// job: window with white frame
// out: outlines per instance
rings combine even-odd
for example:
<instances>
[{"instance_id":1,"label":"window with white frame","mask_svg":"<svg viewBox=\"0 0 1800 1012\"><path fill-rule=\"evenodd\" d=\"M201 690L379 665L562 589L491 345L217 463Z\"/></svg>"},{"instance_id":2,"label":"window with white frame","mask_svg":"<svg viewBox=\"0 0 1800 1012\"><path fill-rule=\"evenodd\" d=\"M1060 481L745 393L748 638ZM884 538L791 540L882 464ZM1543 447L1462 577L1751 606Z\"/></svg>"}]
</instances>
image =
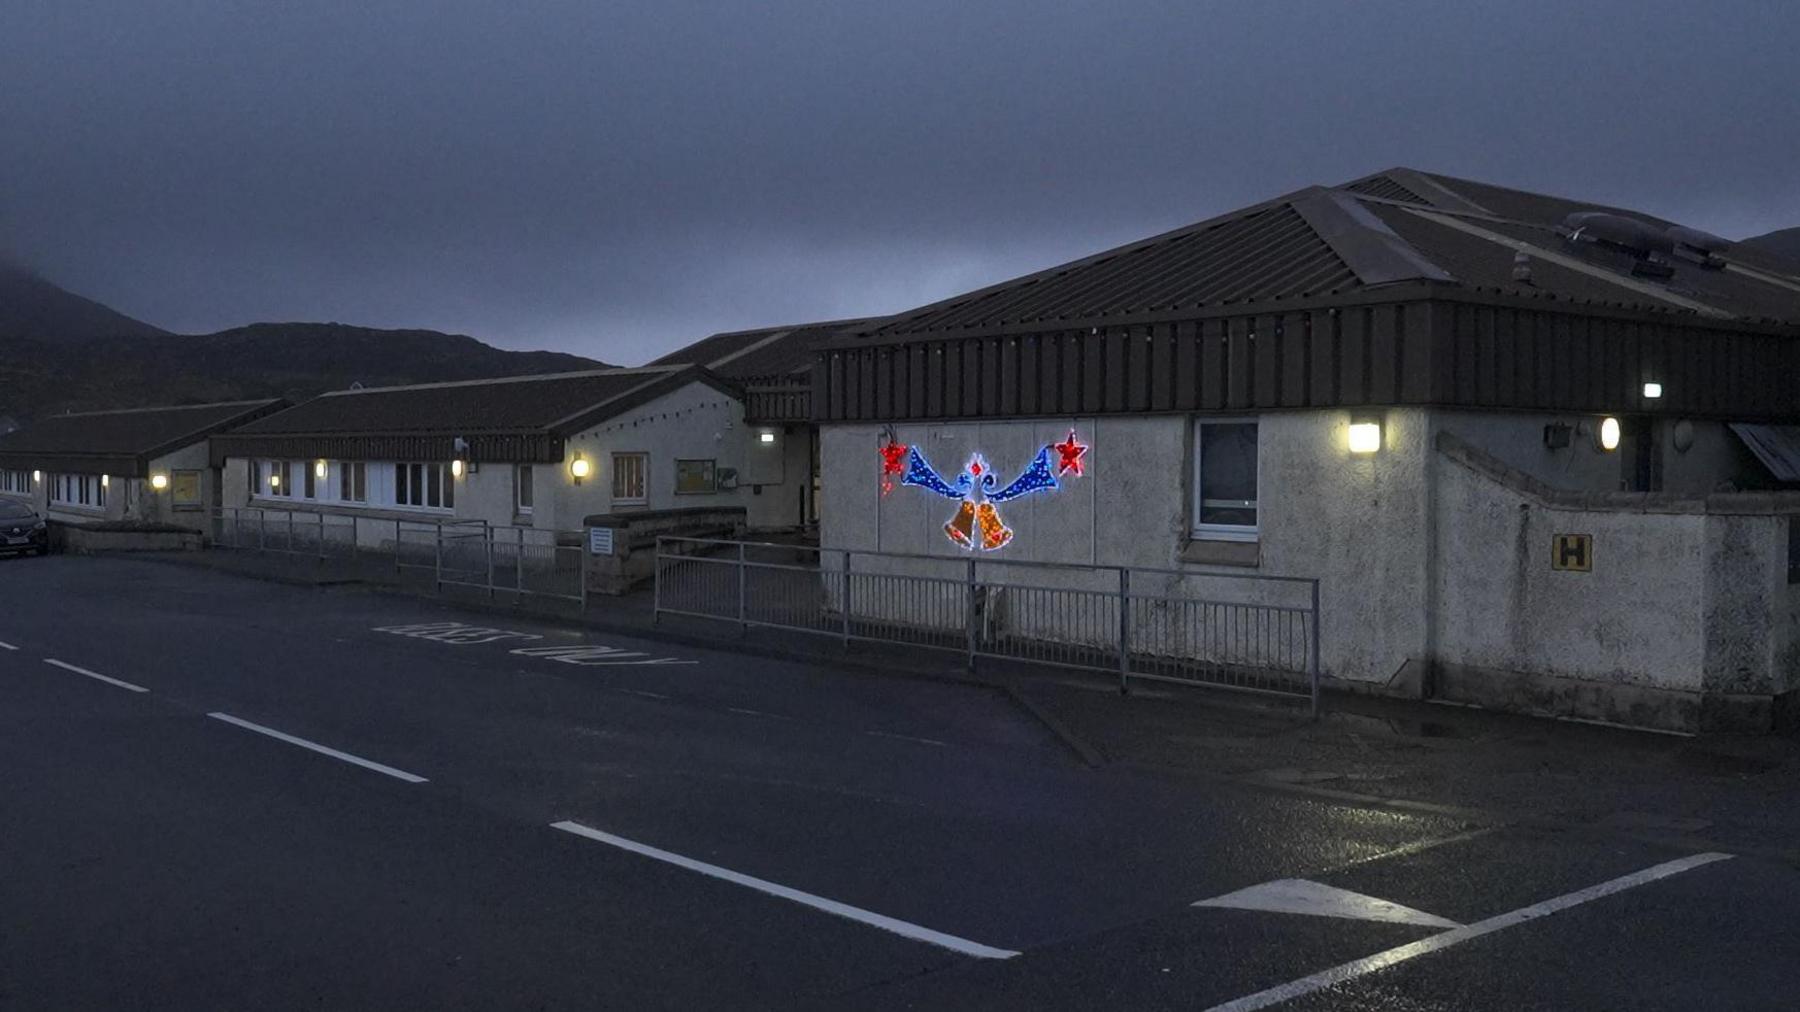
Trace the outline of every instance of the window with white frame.
<instances>
[{"instance_id":1,"label":"window with white frame","mask_svg":"<svg viewBox=\"0 0 1800 1012\"><path fill-rule=\"evenodd\" d=\"M454 507L454 479L449 464L408 462L395 464L395 505L437 509L450 509Z\"/></svg>"},{"instance_id":2,"label":"window with white frame","mask_svg":"<svg viewBox=\"0 0 1800 1012\"><path fill-rule=\"evenodd\" d=\"M1216 420L1202 419L1195 422L1195 454L1191 533L1196 539L1254 541L1258 536L1258 426L1256 421L1245 419Z\"/></svg>"},{"instance_id":3,"label":"window with white frame","mask_svg":"<svg viewBox=\"0 0 1800 1012\"><path fill-rule=\"evenodd\" d=\"M31 484L31 473L25 470L11 469L0 470L0 492L27 494L33 491Z\"/></svg>"},{"instance_id":4,"label":"window with white frame","mask_svg":"<svg viewBox=\"0 0 1800 1012\"><path fill-rule=\"evenodd\" d=\"M339 476L339 500L348 503L368 503L367 463L360 461L341 461L337 464Z\"/></svg>"},{"instance_id":5,"label":"window with white frame","mask_svg":"<svg viewBox=\"0 0 1800 1012\"><path fill-rule=\"evenodd\" d=\"M291 469L287 461L266 461L258 464L256 491L259 495L275 497L292 497Z\"/></svg>"},{"instance_id":6,"label":"window with white frame","mask_svg":"<svg viewBox=\"0 0 1800 1012\"><path fill-rule=\"evenodd\" d=\"M533 486L533 467L528 464L519 464L515 470L515 500L517 515L526 516L533 514L534 491Z\"/></svg>"},{"instance_id":7,"label":"window with white frame","mask_svg":"<svg viewBox=\"0 0 1800 1012\"><path fill-rule=\"evenodd\" d=\"M615 505L644 504L647 500L647 487L648 454L639 452L613 453L612 499Z\"/></svg>"},{"instance_id":8,"label":"window with white frame","mask_svg":"<svg viewBox=\"0 0 1800 1012\"><path fill-rule=\"evenodd\" d=\"M300 468L302 473L301 490L302 497L309 500L315 500L320 498L320 491L325 475L321 473L325 468L325 463L321 461L309 461L300 463Z\"/></svg>"},{"instance_id":9,"label":"window with white frame","mask_svg":"<svg viewBox=\"0 0 1800 1012\"><path fill-rule=\"evenodd\" d=\"M104 509L107 484L103 476L79 474L56 474L50 476L50 501L56 505L83 508Z\"/></svg>"}]
</instances>

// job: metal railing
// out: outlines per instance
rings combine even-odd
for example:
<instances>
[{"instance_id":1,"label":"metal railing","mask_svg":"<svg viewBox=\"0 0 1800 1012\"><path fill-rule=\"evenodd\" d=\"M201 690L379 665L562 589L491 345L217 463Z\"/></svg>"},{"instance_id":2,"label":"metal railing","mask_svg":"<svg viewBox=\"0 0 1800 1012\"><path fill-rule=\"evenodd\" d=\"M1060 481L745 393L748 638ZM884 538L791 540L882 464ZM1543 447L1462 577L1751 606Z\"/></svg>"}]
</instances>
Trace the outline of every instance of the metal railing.
<instances>
[{"instance_id":1,"label":"metal railing","mask_svg":"<svg viewBox=\"0 0 1800 1012\"><path fill-rule=\"evenodd\" d=\"M223 507L211 511L210 534L212 547L314 560L318 568L365 580L400 580L409 572L421 576L428 571L435 592L448 585L484 589L490 598L504 594L544 596L586 602L583 551L578 534L525 527L493 525L481 520L402 519L263 507Z\"/></svg>"},{"instance_id":2,"label":"metal railing","mask_svg":"<svg viewBox=\"0 0 1800 1012\"><path fill-rule=\"evenodd\" d=\"M665 536L657 540L654 614L686 615L734 622L742 628L767 627L858 640L889 642L962 652L970 666L983 657L1118 673L1122 690L1136 678L1306 697L1317 709L1319 685L1319 583L1311 578L1052 563L815 548L759 542Z\"/></svg>"}]
</instances>

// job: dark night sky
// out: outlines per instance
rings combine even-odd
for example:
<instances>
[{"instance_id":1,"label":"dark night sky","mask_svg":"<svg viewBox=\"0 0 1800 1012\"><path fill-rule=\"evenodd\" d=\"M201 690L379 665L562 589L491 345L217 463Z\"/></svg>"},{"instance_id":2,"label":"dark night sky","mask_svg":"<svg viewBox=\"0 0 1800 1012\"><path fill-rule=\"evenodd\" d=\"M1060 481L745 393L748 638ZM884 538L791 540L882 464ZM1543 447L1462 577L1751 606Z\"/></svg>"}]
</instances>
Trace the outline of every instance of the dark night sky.
<instances>
[{"instance_id":1,"label":"dark night sky","mask_svg":"<svg viewBox=\"0 0 1800 1012\"><path fill-rule=\"evenodd\" d=\"M67 287L173 330L202 332L258 320L318 320L463 331L508 347L551 347L633 364L711 331L903 309L1315 183L1339 182L1395 163L1633 207L1734 237L1800 224L1800 4L1785 2L1119 2L679 2L243 2L5 0L0 26L0 246Z\"/></svg>"}]
</instances>

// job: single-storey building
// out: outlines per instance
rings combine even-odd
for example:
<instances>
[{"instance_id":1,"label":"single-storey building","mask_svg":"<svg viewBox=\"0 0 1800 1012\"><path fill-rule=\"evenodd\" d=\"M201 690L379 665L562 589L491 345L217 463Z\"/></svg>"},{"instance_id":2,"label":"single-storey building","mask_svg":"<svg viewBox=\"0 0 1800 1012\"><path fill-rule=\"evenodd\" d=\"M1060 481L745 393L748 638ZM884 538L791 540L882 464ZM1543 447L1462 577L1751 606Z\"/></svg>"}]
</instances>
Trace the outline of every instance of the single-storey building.
<instances>
[{"instance_id":1,"label":"single-storey building","mask_svg":"<svg viewBox=\"0 0 1800 1012\"><path fill-rule=\"evenodd\" d=\"M220 487L210 459L211 441L223 433L287 406L283 399L266 399L238 402L57 414L0 437L0 494L28 501L49 518L74 523L125 519L154 521L206 531L209 509L217 505Z\"/></svg>"},{"instance_id":2,"label":"single-storey building","mask_svg":"<svg viewBox=\"0 0 1800 1012\"><path fill-rule=\"evenodd\" d=\"M1396 168L1334 187L1312 187L1070 263L885 318L834 344L817 358L812 400L822 431L822 545L828 549L1157 569L1140 583L1183 595L1181 573L1218 577L1208 593L1229 598L1231 574L1317 578L1320 598L1318 662L1327 685L1666 728L1767 728L1791 714L1800 696L1800 354L1800 266L1645 213ZM1059 633L1017 601L1003 620L1046 638ZM1243 583L1250 599L1274 585Z\"/></svg>"},{"instance_id":3,"label":"single-storey building","mask_svg":"<svg viewBox=\"0 0 1800 1012\"><path fill-rule=\"evenodd\" d=\"M860 318L718 333L656 359L651 365L700 365L743 390L746 424L754 431L758 446L770 450L756 458L756 467L744 475L741 483L749 488L750 525L756 529L811 528L817 524L819 495L817 427L812 418L811 388L813 365L819 349L834 339L870 325L872 319ZM789 494L780 498L772 494L773 488L784 488Z\"/></svg>"},{"instance_id":4,"label":"single-storey building","mask_svg":"<svg viewBox=\"0 0 1800 1012\"><path fill-rule=\"evenodd\" d=\"M551 531L578 532L589 515L751 505L745 482L759 478L773 501L788 501L800 477L784 481L777 446L758 440L747 425L740 389L705 369L687 365L665 365L332 392L259 420L214 443L213 456L223 469L227 506L363 516L405 522L470 521Z\"/></svg>"}]
</instances>

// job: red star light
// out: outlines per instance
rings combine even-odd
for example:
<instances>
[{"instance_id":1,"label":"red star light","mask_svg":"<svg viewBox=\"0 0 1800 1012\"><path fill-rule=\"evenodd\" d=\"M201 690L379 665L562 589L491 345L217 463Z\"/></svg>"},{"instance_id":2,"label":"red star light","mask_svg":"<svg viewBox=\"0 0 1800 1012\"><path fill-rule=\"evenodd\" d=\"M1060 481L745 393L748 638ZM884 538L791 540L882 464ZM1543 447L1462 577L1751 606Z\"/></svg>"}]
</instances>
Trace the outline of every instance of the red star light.
<instances>
[{"instance_id":1,"label":"red star light","mask_svg":"<svg viewBox=\"0 0 1800 1012\"><path fill-rule=\"evenodd\" d=\"M1065 442L1051 444L1051 448L1059 453L1058 474L1066 474L1072 471L1077 477L1084 474L1083 457L1089 449L1088 445L1077 442L1075 430L1071 429Z\"/></svg>"}]
</instances>

